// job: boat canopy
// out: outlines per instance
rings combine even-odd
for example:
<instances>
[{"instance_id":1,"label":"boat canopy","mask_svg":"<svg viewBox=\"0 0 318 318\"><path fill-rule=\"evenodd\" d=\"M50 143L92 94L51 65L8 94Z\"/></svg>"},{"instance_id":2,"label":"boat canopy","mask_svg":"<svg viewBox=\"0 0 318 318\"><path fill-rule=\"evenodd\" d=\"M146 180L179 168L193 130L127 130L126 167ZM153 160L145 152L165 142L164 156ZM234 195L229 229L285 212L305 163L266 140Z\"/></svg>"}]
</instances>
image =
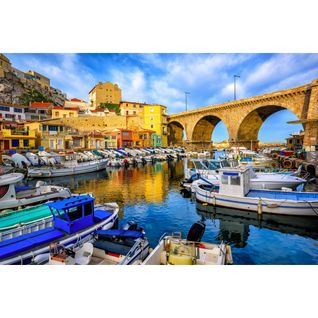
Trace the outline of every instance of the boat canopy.
<instances>
[{"instance_id":1,"label":"boat canopy","mask_svg":"<svg viewBox=\"0 0 318 318\"><path fill-rule=\"evenodd\" d=\"M94 198L88 195L82 195L73 197L54 202L47 203L53 216L54 224L54 228L61 230L69 234L71 234L94 224Z\"/></svg>"},{"instance_id":2,"label":"boat canopy","mask_svg":"<svg viewBox=\"0 0 318 318\"><path fill-rule=\"evenodd\" d=\"M99 235L99 237L113 237L115 236L121 238L132 238L134 239L141 238L144 236L142 232L138 231L126 230L99 230L95 233Z\"/></svg>"}]
</instances>

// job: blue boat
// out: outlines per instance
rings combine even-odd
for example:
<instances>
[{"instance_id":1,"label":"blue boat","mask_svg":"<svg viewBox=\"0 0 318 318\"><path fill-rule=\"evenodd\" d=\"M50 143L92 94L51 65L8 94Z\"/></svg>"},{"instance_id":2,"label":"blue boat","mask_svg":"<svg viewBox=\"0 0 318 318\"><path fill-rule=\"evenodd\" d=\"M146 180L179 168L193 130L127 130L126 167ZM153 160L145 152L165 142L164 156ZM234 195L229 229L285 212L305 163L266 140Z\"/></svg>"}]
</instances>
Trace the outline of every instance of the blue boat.
<instances>
[{"instance_id":1,"label":"blue boat","mask_svg":"<svg viewBox=\"0 0 318 318\"><path fill-rule=\"evenodd\" d=\"M118 219L118 205L114 203L99 204L94 206L94 198L88 195L81 195L54 202L46 203L50 210L53 217L53 226L30 233L27 233L17 237L0 242L0 264L22 264L39 263L49 258L49 248L51 243L63 245L67 248L71 248L91 238L97 230L105 230L110 229L114 226Z\"/></svg>"}]
</instances>

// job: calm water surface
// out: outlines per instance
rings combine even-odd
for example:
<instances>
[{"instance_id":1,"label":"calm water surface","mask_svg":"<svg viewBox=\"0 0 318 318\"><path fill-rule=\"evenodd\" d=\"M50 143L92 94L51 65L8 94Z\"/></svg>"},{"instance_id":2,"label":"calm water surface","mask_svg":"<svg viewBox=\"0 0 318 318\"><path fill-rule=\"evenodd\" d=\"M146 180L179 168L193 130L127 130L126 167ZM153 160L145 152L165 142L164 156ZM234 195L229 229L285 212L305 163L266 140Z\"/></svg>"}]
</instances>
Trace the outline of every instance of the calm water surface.
<instances>
[{"instance_id":1,"label":"calm water surface","mask_svg":"<svg viewBox=\"0 0 318 318\"><path fill-rule=\"evenodd\" d=\"M260 220L257 214L222 208L206 207L196 204L194 200L184 198L179 194L180 189L179 182L183 179L184 169L184 161L149 164L143 167L131 168L110 168L106 171L81 175L73 177L55 178L47 181L53 184L68 186L73 192L78 193L93 192L97 203L108 202L116 202L120 205L119 226L132 219L145 229L150 244L154 247L164 232L168 233L181 231L184 237L193 223L199 220L204 220L206 224L206 230L202 240L217 243L222 240L231 245L235 264L318 264L318 218L285 217L275 216L263 216ZM316 186L311 186L312 191Z\"/></svg>"}]
</instances>

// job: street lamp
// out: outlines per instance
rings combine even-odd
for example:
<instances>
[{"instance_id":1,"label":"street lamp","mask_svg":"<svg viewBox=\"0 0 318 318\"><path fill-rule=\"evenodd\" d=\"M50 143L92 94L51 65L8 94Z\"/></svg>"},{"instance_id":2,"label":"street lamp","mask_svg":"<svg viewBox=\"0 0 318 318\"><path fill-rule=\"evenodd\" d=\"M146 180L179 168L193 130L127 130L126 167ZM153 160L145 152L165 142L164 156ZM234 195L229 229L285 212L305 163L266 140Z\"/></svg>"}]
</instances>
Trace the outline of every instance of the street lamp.
<instances>
[{"instance_id":1,"label":"street lamp","mask_svg":"<svg viewBox=\"0 0 318 318\"><path fill-rule=\"evenodd\" d=\"M185 102L186 112L187 110L187 95L190 95L190 92L185 92Z\"/></svg>"},{"instance_id":2,"label":"street lamp","mask_svg":"<svg viewBox=\"0 0 318 318\"><path fill-rule=\"evenodd\" d=\"M238 75L234 75L234 100L236 100L236 78L240 78L240 76Z\"/></svg>"}]
</instances>

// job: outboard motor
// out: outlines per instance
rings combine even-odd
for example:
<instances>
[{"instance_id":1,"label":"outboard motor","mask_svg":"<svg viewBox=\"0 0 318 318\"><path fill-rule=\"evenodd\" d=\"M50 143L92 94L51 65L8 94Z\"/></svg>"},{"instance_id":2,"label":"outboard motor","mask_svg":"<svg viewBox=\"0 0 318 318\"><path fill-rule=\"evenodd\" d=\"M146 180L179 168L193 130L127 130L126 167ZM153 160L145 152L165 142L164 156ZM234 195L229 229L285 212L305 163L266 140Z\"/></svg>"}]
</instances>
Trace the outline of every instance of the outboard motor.
<instances>
[{"instance_id":1,"label":"outboard motor","mask_svg":"<svg viewBox=\"0 0 318 318\"><path fill-rule=\"evenodd\" d=\"M195 223L191 226L191 227L188 233L187 240L190 241L196 242L200 242L205 231L205 229L206 225L203 222L199 221Z\"/></svg>"},{"instance_id":2,"label":"outboard motor","mask_svg":"<svg viewBox=\"0 0 318 318\"><path fill-rule=\"evenodd\" d=\"M121 228L124 230L134 231L138 231L144 233L144 232L143 228L139 227L137 223L133 221L129 221Z\"/></svg>"}]
</instances>

